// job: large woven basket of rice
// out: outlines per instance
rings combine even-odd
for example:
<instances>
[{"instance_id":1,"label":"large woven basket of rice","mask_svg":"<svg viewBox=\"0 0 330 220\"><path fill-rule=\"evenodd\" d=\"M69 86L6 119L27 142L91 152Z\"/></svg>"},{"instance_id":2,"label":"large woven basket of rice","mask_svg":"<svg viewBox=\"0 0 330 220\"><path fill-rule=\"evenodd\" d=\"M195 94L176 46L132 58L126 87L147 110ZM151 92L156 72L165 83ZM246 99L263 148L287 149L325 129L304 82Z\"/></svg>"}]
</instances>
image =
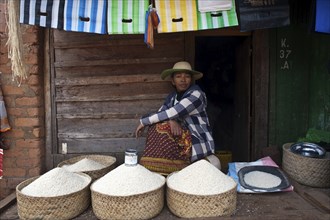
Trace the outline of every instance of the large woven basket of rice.
<instances>
[{"instance_id":1,"label":"large woven basket of rice","mask_svg":"<svg viewBox=\"0 0 330 220\"><path fill-rule=\"evenodd\" d=\"M86 178L86 186L80 190L75 192L64 195L59 196L47 197L32 196L22 193L22 189L30 184L41 176L31 178L26 180L22 182L16 187L17 205L18 214L20 219L29 219L33 220L38 219L51 219L62 220L71 219L79 215L85 211L89 207L90 203L90 185L92 181L91 177L86 174L80 173L76 175L81 175Z\"/></svg>"},{"instance_id":2,"label":"large woven basket of rice","mask_svg":"<svg viewBox=\"0 0 330 220\"><path fill-rule=\"evenodd\" d=\"M325 188L330 187L330 156L328 152L324 158L317 158L307 157L297 154L293 153L290 148L293 143L287 143L283 145L283 156L282 165L283 169L291 178L300 183L307 186Z\"/></svg>"},{"instance_id":3,"label":"large woven basket of rice","mask_svg":"<svg viewBox=\"0 0 330 220\"><path fill-rule=\"evenodd\" d=\"M58 167L67 168L69 171L74 172L82 172L88 175L92 178L92 182L101 177L116 167L116 158L112 156L104 155L80 155L82 156L77 156L63 161L58 164ZM93 161L99 164L99 166L95 166L95 167L92 166L88 168L86 168L86 166L80 168L78 167L72 167L81 162L87 159L87 160L92 161Z\"/></svg>"},{"instance_id":4,"label":"large woven basket of rice","mask_svg":"<svg viewBox=\"0 0 330 220\"><path fill-rule=\"evenodd\" d=\"M230 216L235 213L237 201L237 193L236 189L237 185L234 180L222 173L220 176L225 180L218 183L226 185L223 189L221 193L212 192L212 187L208 188L201 184L200 179L205 178L206 182L210 179L198 172L198 168L202 166L208 165L203 163L208 163L212 171L213 166L204 160L201 160L187 167L180 171L170 174L167 178L166 183L167 181L166 197L167 205L171 212L175 215L182 218L200 218L207 217ZM186 175L189 168L192 172L196 172L198 173L192 173L192 176L184 175L183 182L179 183L179 177L174 175L180 175L180 172L185 172ZM190 181L187 186L184 181ZM191 177L196 180L191 181L190 178ZM217 171L213 170L216 175ZM204 173L208 173L207 169ZM196 177L200 174L200 178ZM176 180L177 184L173 184ZM187 192L191 190L191 194ZM197 190L193 190L194 187ZM227 185L227 180L229 184Z\"/></svg>"},{"instance_id":5,"label":"large woven basket of rice","mask_svg":"<svg viewBox=\"0 0 330 220\"><path fill-rule=\"evenodd\" d=\"M158 215L162 210L164 206L165 192L165 178L159 174L153 173L140 165L132 167L128 167L123 164L96 181L91 186L92 205L93 211L97 218L102 219L150 219Z\"/></svg>"},{"instance_id":6,"label":"large woven basket of rice","mask_svg":"<svg viewBox=\"0 0 330 220\"><path fill-rule=\"evenodd\" d=\"M162 210L164 206L164 186L163 186L155 190L149 192L128 196L113 196L100 193L92 190L92 205L94 214L100 219L149 219L154 217L158 215Z\"/></svg>"}]
</instances>

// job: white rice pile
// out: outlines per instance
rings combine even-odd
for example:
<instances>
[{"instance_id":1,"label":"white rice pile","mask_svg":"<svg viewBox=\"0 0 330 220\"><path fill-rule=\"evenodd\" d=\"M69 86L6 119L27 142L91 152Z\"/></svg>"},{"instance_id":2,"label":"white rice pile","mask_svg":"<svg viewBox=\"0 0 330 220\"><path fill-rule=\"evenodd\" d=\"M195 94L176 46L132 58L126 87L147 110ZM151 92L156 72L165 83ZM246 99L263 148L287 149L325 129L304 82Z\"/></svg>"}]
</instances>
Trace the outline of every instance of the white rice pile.
<instances>
[{"instance_id":1,"label":"white rice pile","mask_svg":"<svg viewBox=\"0 0 330 220\"><path fill-rule=\"evenodd\" d=\"M245 183L251 186L261 188L271 188L279 186L281 183L281 179L278 177L272 174L260 171L253 171L249 172L244 175L244 179Z\"/></svg>"},{"instance_id":2,"label":"white rice pile","mask_svg":"<svg viewBox=\"0 0 330 220\"><path fill-rule=\"evenodd\" d=\"M171 174L167 179L167 184L169 188L185 193L189 194L200 195L213 195L223 193L232 189L236 186L236 182L230 177L226 175L214 166L205 160L200 160L186 167L180 171L176 173Z\"/></svg>"},{"instance_id":3,"label":"white rice pile","mask_svg":"<svg viewBox=\"0 0 330 220\"><path fill-rule=\"evenodd\" d=\"M106 166L100 163L88 158L83 158L85 159L80 160L75 163L68 165L63 165L62 167L71 172L79 172L92 171L102 169L106 167Z\"/></svg>"},{"instance_id":4,"label":"white rice pile","mask_svg":"<svg viewBox=\"0 0 330 220\"><path fill-rule=\"evenodd\" d=\"M139 194L151 191L157 189L165 184L165 178L159 174L150 171L144 167L138 164L135 166L127 166L124 164L122 164L105 175L93 183L91 187L91 190L104 194L114 196L127 196Z\"/></svg>"},{"instance_id":5,"label":"white rice pile","mask_svg":"<svg viewBox=\"0 0 330 220\"><path fill-rule=\"evenodd\" d=\"M90 183L91 179L87 177L74 173L68 171L62 168L57 167L42 175L38 178L22 189L21 192L26 195L38 197L53 197L58 196L65 195L82 190L85 187Z\"/></svg>"}]
</instances>

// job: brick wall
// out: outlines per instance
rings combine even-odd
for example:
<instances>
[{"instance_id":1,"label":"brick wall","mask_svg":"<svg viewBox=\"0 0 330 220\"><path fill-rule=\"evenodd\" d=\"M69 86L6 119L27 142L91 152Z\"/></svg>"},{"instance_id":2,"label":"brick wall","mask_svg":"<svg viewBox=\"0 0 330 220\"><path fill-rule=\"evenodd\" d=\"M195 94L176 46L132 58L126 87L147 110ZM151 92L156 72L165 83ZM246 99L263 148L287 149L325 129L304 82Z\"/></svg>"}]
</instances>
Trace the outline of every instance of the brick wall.
<instances>
[{"instance_id":1,"label":"brick wall","mask_svg":"<svg viewBox=\"0 0 330 220\"><path fill-rule=\"evenodd\" d=\"M28 178L42 174L45 168L45 134L44 115L43 78L43 28L38 28L37 26L21 25L21 32L23 37L24 51L24 60L27 67L28 74L28 78L20 84L16 81L12 79L11 65L6 44L8 37L5 20L6 12L6 0L0 0L0 34L1 40L0 53L1 57L0 62L0 79L3 95L5 101L9 122L12 128L11 130L0 134L5 139L5 143L10 149L4 150L3 163L3 177L0 181L0 199L2 199L14 191L17 184Z\"/></svg>"}]
</instances>

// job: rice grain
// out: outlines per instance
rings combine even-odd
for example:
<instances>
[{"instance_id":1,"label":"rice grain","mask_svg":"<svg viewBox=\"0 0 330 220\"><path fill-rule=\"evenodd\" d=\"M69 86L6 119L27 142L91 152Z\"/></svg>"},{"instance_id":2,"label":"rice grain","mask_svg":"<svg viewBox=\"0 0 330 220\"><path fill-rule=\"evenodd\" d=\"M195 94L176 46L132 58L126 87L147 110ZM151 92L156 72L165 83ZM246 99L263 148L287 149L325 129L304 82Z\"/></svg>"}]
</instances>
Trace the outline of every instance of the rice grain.
<instances>
[{"instance_id":1,"label":"rice grain","mask_svg":"<svg viewBox=\"0 0 330 220\"><path fill-rule=\"evenodd\" d=\"M105 175L96 181L92 184L91 189L97 192L108 195L117 196L127 196L139 194L151 191L157 189L162 186L165 182L165 178L158 174L150 171L144 167L138 164L135 166L127 166L124 164L122 164Z\"/></svg>"},{"instance_id":2,"label":"rice grain","mask_svg":"<svg viewBox=\"0 0 330 220\"><path fill-rule=\"evenodd\" d=\"M230 190L236 186L236 182L230 177L226 175L214 166L205 160L200 160L190 165L179 171L168 176L167 180L167 184L169 188L185 193L189 194L200 195L213 195L222 193Z\"/></svg>"},{"instance_id":3,"label":"rice grain","mask_svg":"<svg viewBox=\"0 0 330 220\"><path fill-rule=\"evenodd\" d=\"M31 183L22 189L21 192L26 195L38 197L50 197L66 195L75 192L80 191L90 183L90 179L84 176L74 173L68 171L62 168L57 167L42 175Z\"/></svg>"},{"instance_id":4,"label":"rice grain","mask_svg":"<svg viewBox=\"0 0 330 220\"><path fill-rule=\"evenodd\" d=\"M80 160L75 163L68 165L63 165L62 167L71 172L81 172L92 171L102 169L106 167L106 166L100 163L88 158L83 158L85 159Z\"/></svg>"},{"instance_id":5,"label":"rice grain","mask_svg":"<svg viewBox=\"0 0 330 220\"><path fill-rule=\"evenodd\" d=\"M272 174L260 171L253 171L249 172L244 175L244 179L245 183L253 187L264 188L271 188L279 186L281 183L281 179L278 177Z\"/></svg>"}]
</instances>

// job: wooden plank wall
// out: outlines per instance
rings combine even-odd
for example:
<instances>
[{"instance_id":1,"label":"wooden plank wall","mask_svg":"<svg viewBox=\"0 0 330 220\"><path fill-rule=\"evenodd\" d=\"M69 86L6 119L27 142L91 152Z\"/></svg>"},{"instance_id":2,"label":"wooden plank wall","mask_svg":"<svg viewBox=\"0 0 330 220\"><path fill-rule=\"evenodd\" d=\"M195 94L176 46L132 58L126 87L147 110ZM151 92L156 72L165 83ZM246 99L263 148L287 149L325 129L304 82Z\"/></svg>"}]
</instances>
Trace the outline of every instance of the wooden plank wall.
<instances>
[{"instance_id":1,"label":"wooden plank wall","mask_svg":"<svg viewBox=\"0 0 330 220\"><path fill-rule=\"evenodd\" d=\"M154 49L149 49L143 41L143 35L101 35L53 30L51 34L53 39L50 47L53 52L51 84L53 88L53 125L55 132L53 155L58 157L56 163L69 155L96 153L118 155L122 155L126 148L137 148L140 153L144 148L145 138L135 139L134 132L141 115L157 110L162 103L164 98L172 88L170 83L160 79L160 72L164 69L173 67L173 63L184 59L184 37L183 33L156 35ZM67 143L67 155L62 155L62 143Z\"/></svg>"}]
</instances>

